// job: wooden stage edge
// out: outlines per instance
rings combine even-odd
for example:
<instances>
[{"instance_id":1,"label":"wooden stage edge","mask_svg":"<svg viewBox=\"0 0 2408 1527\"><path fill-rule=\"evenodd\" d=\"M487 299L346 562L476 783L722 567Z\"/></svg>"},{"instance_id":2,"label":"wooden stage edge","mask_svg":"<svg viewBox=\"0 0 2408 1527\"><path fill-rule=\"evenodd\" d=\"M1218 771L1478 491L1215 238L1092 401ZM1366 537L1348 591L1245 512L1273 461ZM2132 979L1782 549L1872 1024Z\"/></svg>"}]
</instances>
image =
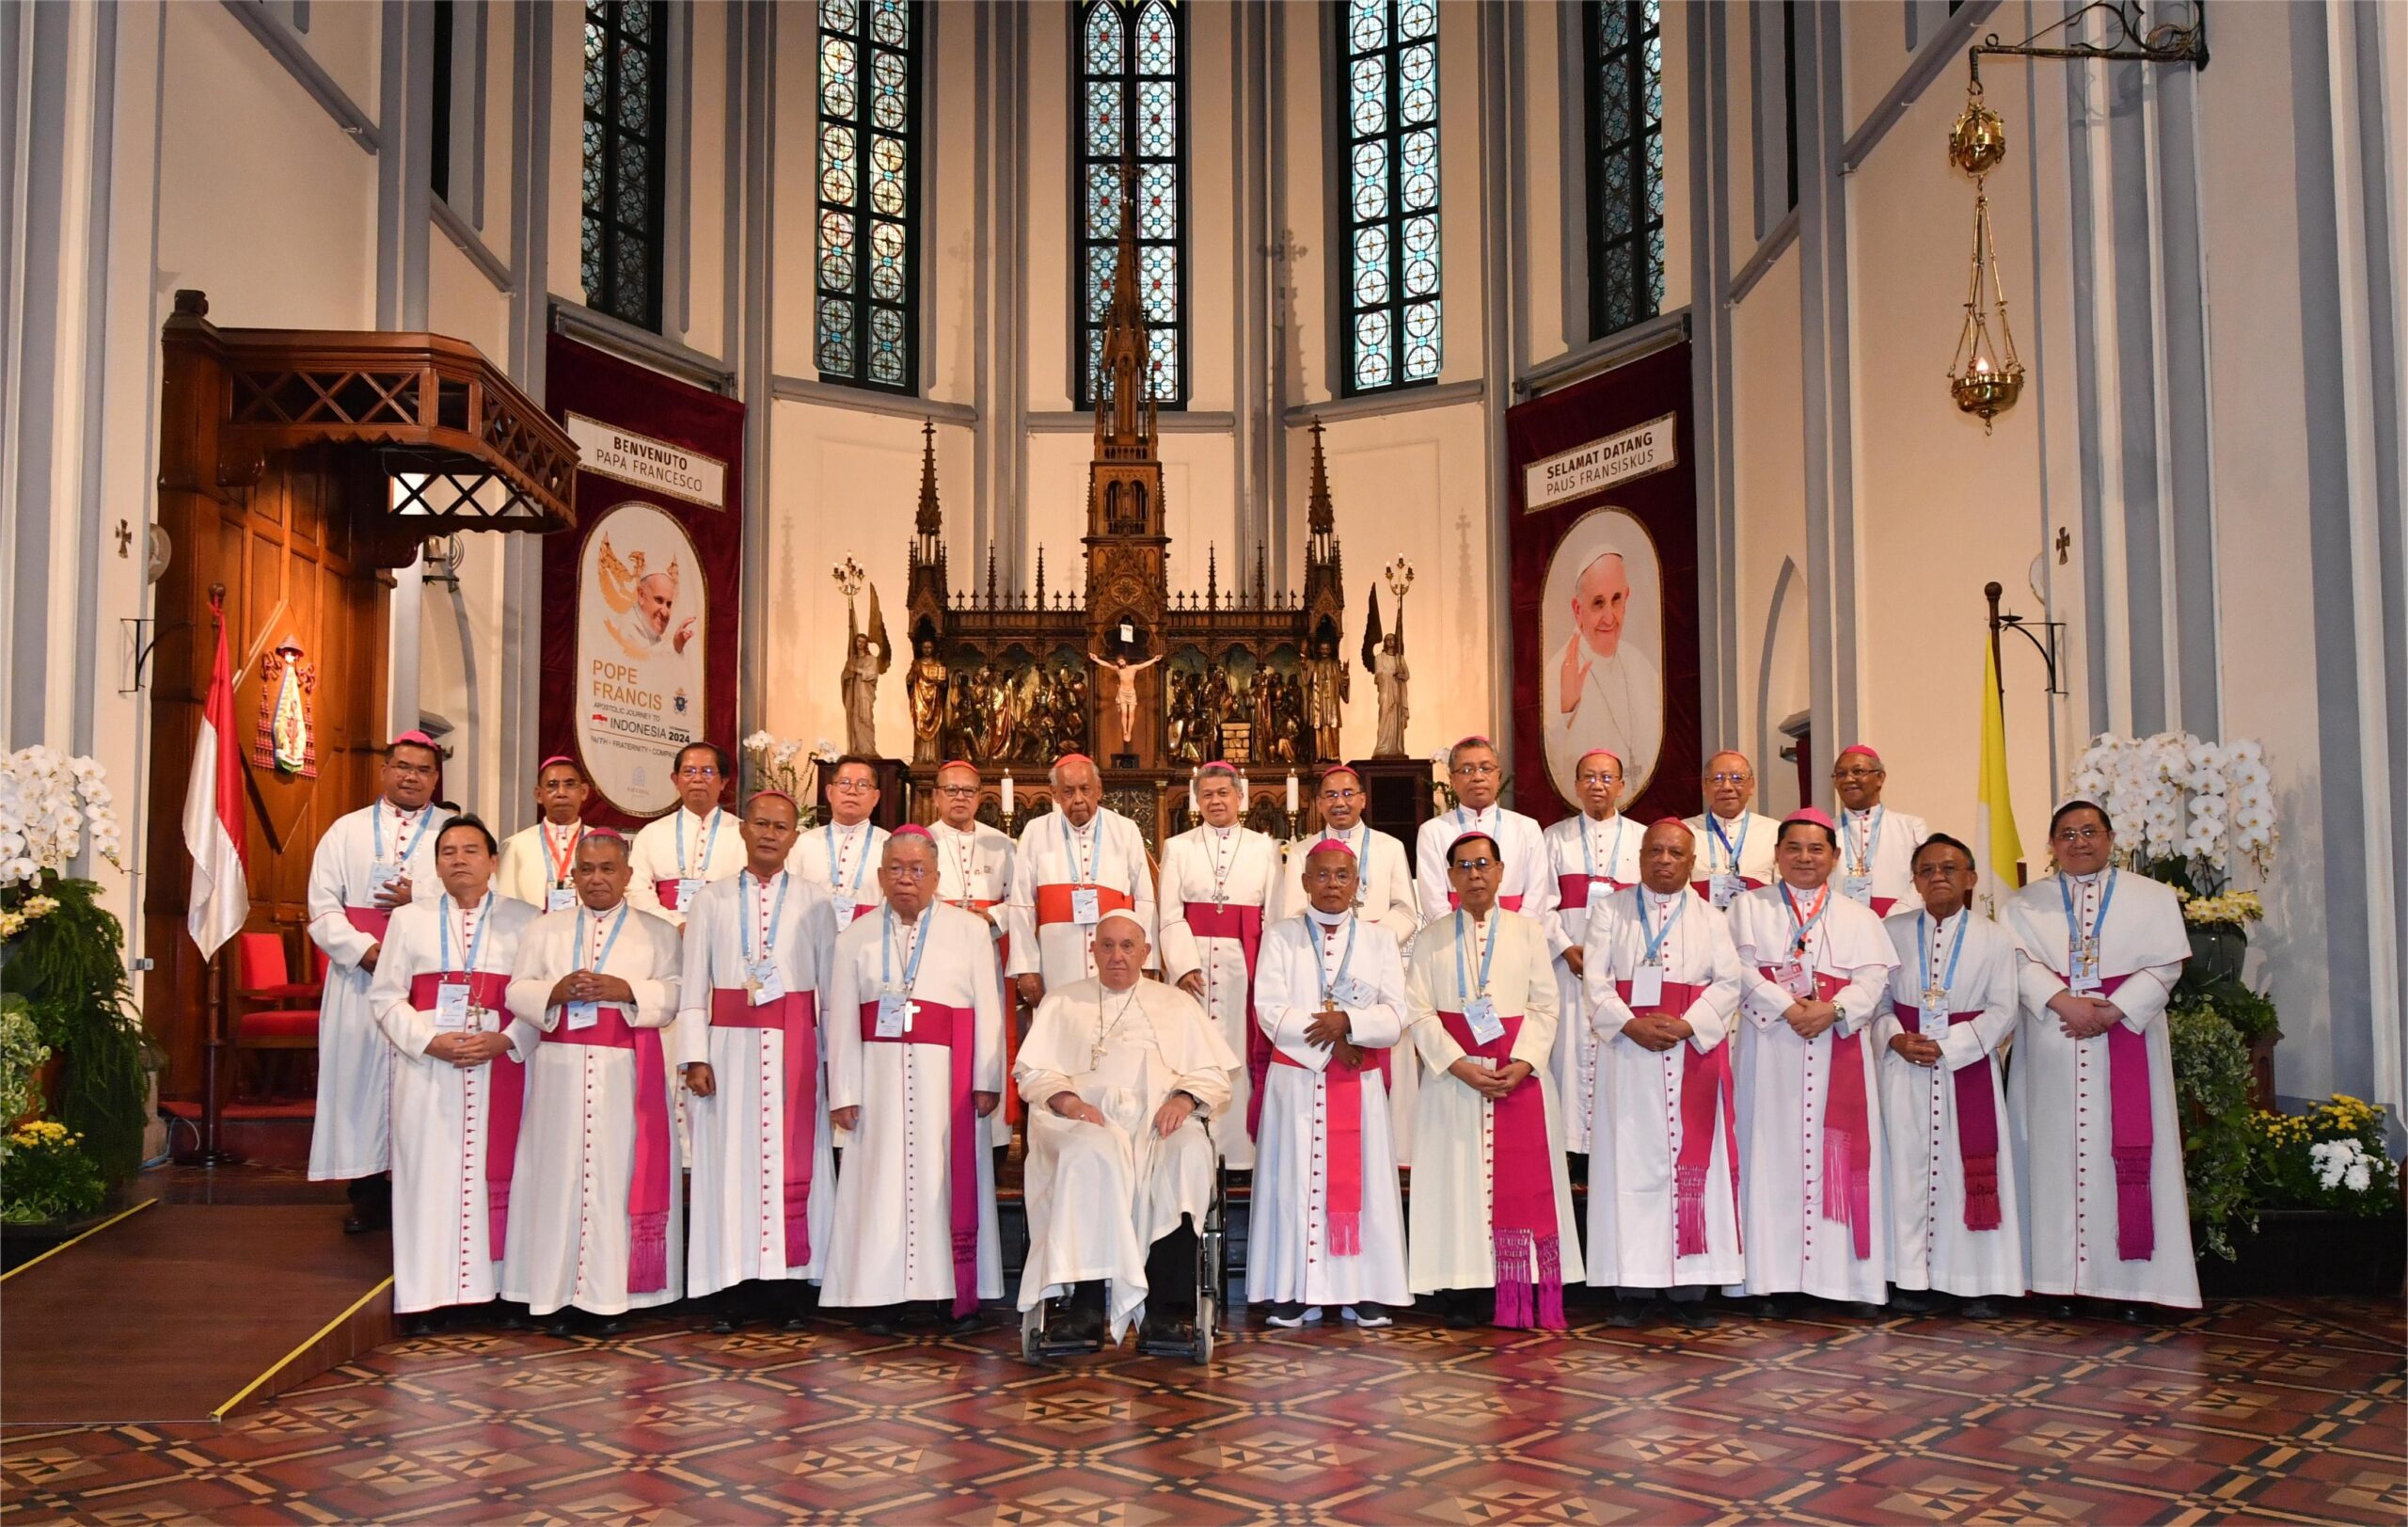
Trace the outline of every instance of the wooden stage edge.
<instances>
[{"instance_id":1,"label":"wooden stage edge","mask_svg":"<svg viewBox=\"0 0 2408 1527\"><path fill-rule=\"evenodd\" d=\"M0 1306L0 1425L12 1433L41 1425L223 1421L242 1407L261 1403L395 1338L388 1235L342 1236L340 1209L322 1204L177 1204L147 1201L8 1273Z\"/></svg>"}]
</instances>

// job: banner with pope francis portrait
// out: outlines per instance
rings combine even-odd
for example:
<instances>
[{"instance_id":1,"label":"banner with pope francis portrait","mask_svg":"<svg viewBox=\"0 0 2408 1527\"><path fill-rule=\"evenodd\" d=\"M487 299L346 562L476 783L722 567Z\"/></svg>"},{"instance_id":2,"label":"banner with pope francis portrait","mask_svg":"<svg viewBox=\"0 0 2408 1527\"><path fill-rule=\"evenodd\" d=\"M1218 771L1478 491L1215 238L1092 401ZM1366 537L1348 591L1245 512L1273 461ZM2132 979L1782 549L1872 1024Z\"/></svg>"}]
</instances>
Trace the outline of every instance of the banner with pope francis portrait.
<instances>
[{"instance_id":1,"label":"banner with pope francis portrait","mask_svg":"<svg viewBox=\"0 0 2408 1527\"><path fill-rule=\"evenodd\" d=\"M1514 804L1545 823L1576 810L1575 770L1581 756L1602 747L1624 761L1623 810L1640 820L1700 810L1699 653L1694 480L1691 461L1689 348L1685 342L1513 407L1508 415L1512 519L1508 548L1514 588L1539 594L1513 610Z\"/></svg>"}]
</instances>

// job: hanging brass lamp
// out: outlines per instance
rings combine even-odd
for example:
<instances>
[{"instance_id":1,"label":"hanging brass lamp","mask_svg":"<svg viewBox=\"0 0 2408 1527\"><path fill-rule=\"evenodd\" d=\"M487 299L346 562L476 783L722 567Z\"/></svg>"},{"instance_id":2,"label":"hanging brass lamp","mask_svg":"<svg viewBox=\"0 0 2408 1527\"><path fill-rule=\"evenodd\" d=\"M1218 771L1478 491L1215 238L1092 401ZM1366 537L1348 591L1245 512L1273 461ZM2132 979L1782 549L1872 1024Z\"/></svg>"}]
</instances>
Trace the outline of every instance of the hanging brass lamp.
<instances>
[{"instance_id":1,"label":"hanging brass lamp","mask_svg":"<svg viewBox=\"0 0 2408 1527\"><path fill-rule=\"evenodd\" d=\"M1988 434L1997 415L2015 406L2026 376L2015 348L1998 265L1986 191L1986 176L2005 158L2006 141L2003 119L1982 102L1982 87L1976 75L1970 85L1967 104L1949 135L1951 162L1974 179L1976 193L1969 289L1959 338L1949 372L1950 390L1959 409L1981 419Z\"/></svg>"}]
</instances>

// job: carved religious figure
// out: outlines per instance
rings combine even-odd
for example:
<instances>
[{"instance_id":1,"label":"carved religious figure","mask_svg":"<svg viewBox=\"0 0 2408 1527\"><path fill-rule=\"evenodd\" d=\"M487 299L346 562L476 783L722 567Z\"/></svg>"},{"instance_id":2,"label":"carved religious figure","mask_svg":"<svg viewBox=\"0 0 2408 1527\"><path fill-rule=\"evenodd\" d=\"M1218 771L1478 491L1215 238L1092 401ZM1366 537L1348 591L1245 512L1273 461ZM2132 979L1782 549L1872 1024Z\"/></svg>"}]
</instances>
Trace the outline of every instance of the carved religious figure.
<instances>
[{"instance_id":1,"label":"carved religious figure","mask_svg":"<svg viewBox=\"0 0 2408 1527\"><path fill-rule=\"evenodd\" d=\"M1372 664L1378 701L1378 720L1374 756L1401 757L1405 756L1404 734L1409 713L1407 690L1409 676L1401 632L1392 632L1383 639Z\"/></svg>"},{"instance_id":2,"label":"carved religious figure","mask_svg":"<svg viewBox=\"0 0 2408 1527\"><path fill-rule=\"evenodd\" d=\"M1159 655L1135 663L1124 660L1112 660L1091 652L1087 655L1095 664L1113 673L1116 679L1114 699L1118 715L1121 751L1125 753L1132 750L1138 699L1135 684L1135 676L1162 660Z\"/></svg>"},{"instance_id":3,"label":"carved religious figure","mask_svg":"<svg viewBox=\"0 0 2408 1527\"><path fill-rule=\"evenodd\" d=\"M877 756L874 708L878 679L891 667L892 657L875 587L870 588L870 631L862 630L848 597L848 641L840 684L846 718L848 753L866 756Z\"/></svg>"},{"instance_id":4,"label":"carved religious figure","mask_svg":"<svg viewBox=\"0 0 2408 1527\"><path fill-rule=\"evenodd\" d=\"M937 657L933 641L923 640L918 644L917 654L906 676L914 737L913 762L926 763L937 760L940 737L946 719L947 682L949 676L947 666Z\"/></svg>"},{"instance_id":5,"label":"carved religious figure","mask_svg":"<svg viewBox=\"0 0 2408 1527\"><path fill-rule=\"evenodd\" d=\"M1338 658L1335 642L1323 640L1305 669L1307 717L1315 757L1323 762L1339 759L1341 746L1339 734L1344 704L1351 698L1351 673L1346 663Z\"/></svg>"}]
</instances>

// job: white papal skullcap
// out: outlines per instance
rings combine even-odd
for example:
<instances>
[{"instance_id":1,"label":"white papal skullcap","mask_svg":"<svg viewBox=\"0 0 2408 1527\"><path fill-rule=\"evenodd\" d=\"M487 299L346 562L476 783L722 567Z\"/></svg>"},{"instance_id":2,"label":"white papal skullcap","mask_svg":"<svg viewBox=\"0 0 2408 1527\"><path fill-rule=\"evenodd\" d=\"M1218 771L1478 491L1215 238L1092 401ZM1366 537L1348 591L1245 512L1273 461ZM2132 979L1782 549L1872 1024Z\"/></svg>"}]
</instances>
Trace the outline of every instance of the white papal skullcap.
<instances>
[{"instance_id":1,"label":"white papal skullcap","mask_svg":"<svg viewBox=\"0 0 2408 1527\"><path fill-rule=\"evenodd\" d=\"M1136 928L1141 935L1149 937L1150 932L1142 917L1131 910L1124 908L1115 908L1102 913L1096 925L1100 931L1103 924L1116 920L1125 920Z\"/></svg>"}]
</instances>

